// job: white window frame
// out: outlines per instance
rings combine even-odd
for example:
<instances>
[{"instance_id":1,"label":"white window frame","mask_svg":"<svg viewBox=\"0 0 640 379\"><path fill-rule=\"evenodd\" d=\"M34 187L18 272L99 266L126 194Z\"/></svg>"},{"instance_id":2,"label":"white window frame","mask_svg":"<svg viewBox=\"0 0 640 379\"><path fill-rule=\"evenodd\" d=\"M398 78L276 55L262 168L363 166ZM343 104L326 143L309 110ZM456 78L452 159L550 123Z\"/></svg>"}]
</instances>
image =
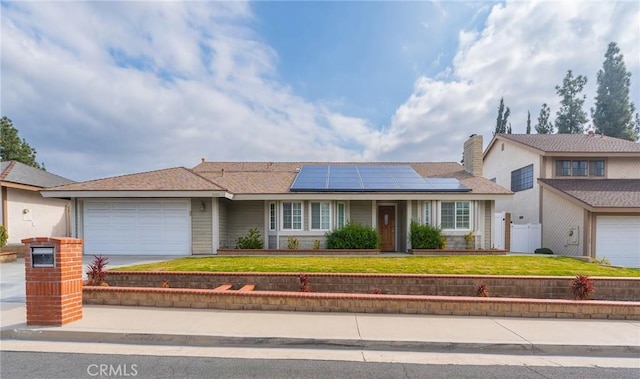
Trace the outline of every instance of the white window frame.
<instances>
[{"instance_id":1,"label":"white window frame","mask_svg":"<svg viewBox=\"0 0 640 379\"><path fill-rule=\"evenodd\" d=\"M431 212L431 201L425 201L423 207L424 207L423 214L423 224L428 225L432 225Z\"/></svg>"},{"instance_id":2,"label":"white window frame","mask_svg":"<svg viewBox=\"0 0 640 379\"><path fill-rule=\"evenodd\" d=\"M280 222L281 230L288 231L302 231L304 227L304 222L303 224L304 216L304 205L302 201L283 201L282 204L280 213L281 215L281 220ZM293 228L294 221L293 212L293 204L299 204L300 212L300 228ZM284 221L285 223L285 204L291 204L291 228L285 228Z\"/></svg>"},{"instance_id":3,"label":"white window frame","mask_svg":"<svg viewBox=\"0 0 640 379\"><path fill-rule=\"evenodd\" d=\"M441 201L439 209L441 226L443 230L467 231L472 230L473 226L472 224L473 218L473 206L471 201ZM454 206L454 228L446 228L442 223L443 218L442 213L442 204L448 204L453 202ZM468 227L464 228L458 226L458 205L463 203L468 204Z\"/></svg>"},{"instance_id":4,"label":"white window frame","mask_svg":"<svg viewBox=\"0 0 640 379\"><path fill-rule=\"evenodd\" d=\"M332 225L331 218L332 214L331 209L331 202L327 201L310 201L309 204L309 230L314 230L327 231L331 230L331 223ZM313 223L313 207L314 203L319 205L318 209L320 213L320 217L319 222L320 223L319 228L314 228ZM326 206L326 210L328 210L328 214L326 216L326 220L323 220L323 216L322 211L323 205ZM323 221L326 222L326 227L323 227Z\"/></svg>"},{"instance_id":5,"label":"white window frame","mask_svg":"<svg viewBox=\"0 0 640 379\"><path fill-rule=\"evenodd\" d=\"M274 232L277 228L277 206L275 202L270 202L268 206L269 212L269 221L268 219L269 225L269 230Z\"/></svg>"},{"instance_id":6,"label":"white window frame","mask_svg":"<svg viewBox=\"0 0 640 379\"><path fill-rule=\"evenodd\" d=\"M346 203L344 202L337 202L336 205L336 229L340 228L346 225L347 223L347 212ZM342 207L342 222L340 221L341 213L340 207Z\"/></svg>"}]
</instances>

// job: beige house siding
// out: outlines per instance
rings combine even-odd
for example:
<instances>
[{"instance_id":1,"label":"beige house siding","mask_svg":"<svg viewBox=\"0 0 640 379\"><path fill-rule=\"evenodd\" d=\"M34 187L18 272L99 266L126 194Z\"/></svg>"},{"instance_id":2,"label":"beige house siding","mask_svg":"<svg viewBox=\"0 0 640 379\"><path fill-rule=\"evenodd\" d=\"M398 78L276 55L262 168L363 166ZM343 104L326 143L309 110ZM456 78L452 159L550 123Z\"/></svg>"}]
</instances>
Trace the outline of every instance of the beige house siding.
<instances>
[{"instance_id":1,"label":"beige house siding","mask_svg":"<svg viewBox=\"0 0 640 379\"><path fill-rule=\"evenodd\" d=\"M605 165L606 169L605 168L606 174L608 179L619 179L640 178L640 158L626 157L622 157L618 158L610 158L606 161Z\"/></svg>"},{"instance_id":2,"label":"beige house siding","mask_svg":"<svg viewBox=\"0 0 640 379\"><path fill-rule=\"evenodd\" d=\"M201 254L212 254L213 250L212 243L212 198L191 198L191 222L192 244L192 254L196 255ZM202 206L204 203L204 210Z\"/></svg>"},{"instance_id":3,"label":"beige house siding","mask_svg":"<svg viewBox=\"0 0 640 379\"><path fill-rule=\"evenodd\" d=\"M486 200L484 203L484 243L482 248L486 249L490 249L493 247L492 234L492 229L491 227L493 218L492 205L492 201Z\"/></svg>"},{"instance_id":4,"label":"beige house siding","mask_svg":"<svg viewBox=\"0 0 640 379\"><path fill-rule=\"evenodd\" d=\"M407 251L407 247L408 243L407 239L409 226L406 222L407 218L407 208L406 201L399 201L396 206L397 206L397 211L396 230L397 240L398 244L395 251Z\"/></svg>"},{"instance_id":5,"label":"beige house siding","mask_svg":"<svg viewBox=\"0 0 640 379\"><path fill-rule=\"evenodd\" d=\"M582 208L576 205L548 190L543 190L543 219L542 246L551 249L555 254L573 256L582 256L584 249L584 212ZM574 231L574 236L569 236L571 229L577 230L577 236ZM575 244L569 243L573 241L577 242Z\"/></svg>"},{"instance_id":6,"label":"beige house siding","mask_svg":"<svg viewBox=\"0 0 640 379\"><path fill-rule=\"evenodd\" d=\"M220 199L218 204L219 208L218 207L219 229L219 236L220 240L219 242L220 248L235 248L235 240L230 244L227 237L228 229L228 217L229 211L228 211L231 201L226 199Z\"/></svg>"},{"instance_id":7,"label":"beige house siding","mask_svg":"<svg viewBox=\"0 0 640 379\"><path fill-rule=\"evenodd\" d=\"M256 228L261 234L264 229L264 224L265 220L264 215L264 201L249 201L229 202L227 210L227 223L226 234L227 246L234 248L238 237L246 235L250 228Z\"/></svg>"},{"instance_id":8,"label":"beige house siding","mask_svg":"<svg viewBox=\"0 0 640 379\"><path fill-rule=\"evenodd\" d=\"M372 226L372 205L371 201L361 200L352 200L350 203L350 221L354 223L365 225Z\"/></svg>"},{"instance_id":9,"label":"beige house siding","mask_svg":"<svg viewBox=\"0 0 640 379\"><path fill-rule=\"evenodd\" d=\"M508 189L511 189L511 172L533 164L533 177L534 179L533 188L522 191L515 192L512 198L505 200L496 200L496 212L511 212L513 222L517 224L539 223L539 198L540 188L535 179L541 177L541 160L539 155L529 150L524 149L506 141L498 141L484 158L484 176L489 179L496 178L496 183Z\"/></svg>"},{"instance_id":10,"label":"beige house siding","mask_svg":"<svg viewBox=\"0 0 640 379\"><path fill-rule=\"evenodd\" d=\"M68 215L70 203L70 200L65 200L49 198L43 198L39 192L11 188L7 188L6 209L2 210L6 213L8 227L7 228L8 236L7 244L20 244L22 239L33 237L65 237L70 236L70 219Z\"/></svg>"}]
</instances>

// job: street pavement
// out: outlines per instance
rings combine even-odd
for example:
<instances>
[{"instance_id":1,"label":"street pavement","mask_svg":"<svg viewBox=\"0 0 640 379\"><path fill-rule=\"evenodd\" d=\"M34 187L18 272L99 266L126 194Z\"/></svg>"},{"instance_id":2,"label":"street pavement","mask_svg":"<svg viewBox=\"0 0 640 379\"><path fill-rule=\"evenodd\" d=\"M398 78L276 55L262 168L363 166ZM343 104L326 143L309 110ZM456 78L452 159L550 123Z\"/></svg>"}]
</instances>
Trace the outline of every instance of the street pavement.
<instances>
[{"instance_id":1,"label":"street pavement","mask_svg":"<svg viewBox=\"0 0 640 379\"><path fill-rule=\"evenodd\" d=\"M317 349L344 351L391 351L460 354L468 353L549 356L617 357L632 359L633 364L640 368L640 321L551 319L372 314L242 311L110 306L84 306L83 319L58 327L27 326L25 322L24 279L23 259L17 262L0 265L2 289L0 301L1 317L2 349L24 342L92 343L147 346L248 348ZM164 257L112 257L110 267L168 259ZM88 256L87 264L93 259Z\"/></svg>"}]
</instances>

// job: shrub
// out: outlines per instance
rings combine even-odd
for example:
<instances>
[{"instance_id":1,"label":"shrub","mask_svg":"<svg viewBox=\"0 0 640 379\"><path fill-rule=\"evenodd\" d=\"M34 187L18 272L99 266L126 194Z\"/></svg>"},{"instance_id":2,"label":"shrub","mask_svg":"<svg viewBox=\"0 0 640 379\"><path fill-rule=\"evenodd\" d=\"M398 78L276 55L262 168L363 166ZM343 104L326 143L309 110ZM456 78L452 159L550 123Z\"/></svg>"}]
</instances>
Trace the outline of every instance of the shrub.
<instances>
[{"instance_id":1,"label":"shrub","mask_svg":"<svg viewBox=\"0 0 640 379\"><path fill-rule=\"evenodd\" d=\"M299 240L294 237L290 236L288 236L287 241L287 248L290 250L297 250L299 247Z\"/></svg>"},{"instance_id":2,"label":"shrub","mask_svg":"<svg viewBox=\"0 0 640 379\"><path fill-rule=\"evenodd\" d=\"M489 295L488 287L484 282L480 282L476 288L476 296L479 297L488 297Z\"/></svg>"},{"instance_id":3,"label":"shrub","mask_svg":"<svg viewBox=\"0 0 640 379\"><path fill-rule=\"evenodd\" d=\"M410 236L412 248L417 249L441 249L443 245L443 238L441 229L430 225L423 225L416 222L412 222L410 228Z\"/></svg>"},{"instance_id":4,"label":"shrub","mask_svg":"<svg viewBox=\"0 0 640 379\"><path fill-rule=\"evenodd\" d=\"M99 286L103 285L107 274L105 268L108 263L108 257L98 256L94 256L94 261L87 266L87 270L86 272L88 280L88 285L95 286Z\"/></svg>"},{"instance_id":5,"label":"shrub","mask_svg":"<svg viewBox=\"0 0 640 379\"><path fill-rule=\"evenodd\" d=\"M610 261L605 257L601 257L603 258L596 258L594 261L594 263L601 265L603 265L607 266L611 265Z\"/></svg>"},{"instance_id":6,"label":"shrub","mask_svg":"<svg viewBox=\"0 0 640 379\"><path fill-rule=\"evenodd\" d=\"M4 225L0 225L0 247L2 247L6 246L6 243L8 239L8 234Z\"/></svg>"},{"instance_id":7,"label":"shrub","mask_svg":"<svg viewBox=\"0 0 640 379\"><path fill-rule=\"evenodd\" d=\"M309 278L307 274L301 274L299 275L300 287L300 292L311 292L311 290Z\"/></svg>"},{"instance_id":8,"label":"shrub","mask_svg":"<svg viewBox=\"0 0 640 379\"><path fill-rule=\"evenodd\" d=\"M313 249L318 250L320 249L320 240L314 240L313 247Z\"/></svg>"},{"instance_id":9,"label":"shrub","mask_svg":"<svg viewBox=\"0 0 640 379\"><path fill-rule=\"evenodd\" d=\"M327 249L375 249L379 247L381 238L378 233L374 228L354 223L348 223L341 228L340 228L326 234L327 240Z\"/></svg>"},{"instance_id":10,"label":"shrub","mask_svg":"<svg viewBox=\"0 0 640 379\"><path fill-rule=\"evenodd\" d=\"M236 245L236 249L263 249L263 241L260 232L255 228L251 228L245 236L238 237Z\"/></svg>"},{"instance_id":11,"label":"shrub","mask_svg":"<svg viewBox=\"0 0 640 379\"><path fill-rule=\"evenodd\" d=\"M595 291L593 284L593 280L583 275L578 275L571 281L571 291L574 299L579 300L587 300L590 296L591 293Z\"/></svg>"},{"instance_id":12,"label":"shrub","mask_svg":"<svg viewBox=\"0 0 640 379\"><path fill-rule=\"evenodd\" d=\"M553 254L553 251L551 249L547 248L537 248L539 249L535 249L534 252L536 254L549 254L549 255Z\"/></svg>"}]
</instances>

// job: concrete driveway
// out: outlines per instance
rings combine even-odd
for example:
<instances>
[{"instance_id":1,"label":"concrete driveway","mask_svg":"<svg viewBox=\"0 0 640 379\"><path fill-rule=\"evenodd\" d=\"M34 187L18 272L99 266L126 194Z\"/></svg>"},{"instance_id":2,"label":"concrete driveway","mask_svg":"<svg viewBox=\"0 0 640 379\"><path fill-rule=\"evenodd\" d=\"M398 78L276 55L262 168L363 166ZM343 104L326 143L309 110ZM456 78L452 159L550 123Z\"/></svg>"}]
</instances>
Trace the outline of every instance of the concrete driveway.
<instances>
[{"instance_id":1,"label":"concrete driveway","mask_svg":"<svg viewBox=\"0 0 640 379\"><path fill-rule=\"evenodd\" d=\"M26 302L25 287L25 280L24 257L13 262L0 264L0 302L4 311L6 303L18 303L22 304ZM107 269L113 269L117 267L150 263L174 259L181 257L167 256L108 256L109 260L107 265ZM87 278L85 272L87 266L95 260L92 255L83 256L83 277Z\"/></svg>"}]
</instances>

